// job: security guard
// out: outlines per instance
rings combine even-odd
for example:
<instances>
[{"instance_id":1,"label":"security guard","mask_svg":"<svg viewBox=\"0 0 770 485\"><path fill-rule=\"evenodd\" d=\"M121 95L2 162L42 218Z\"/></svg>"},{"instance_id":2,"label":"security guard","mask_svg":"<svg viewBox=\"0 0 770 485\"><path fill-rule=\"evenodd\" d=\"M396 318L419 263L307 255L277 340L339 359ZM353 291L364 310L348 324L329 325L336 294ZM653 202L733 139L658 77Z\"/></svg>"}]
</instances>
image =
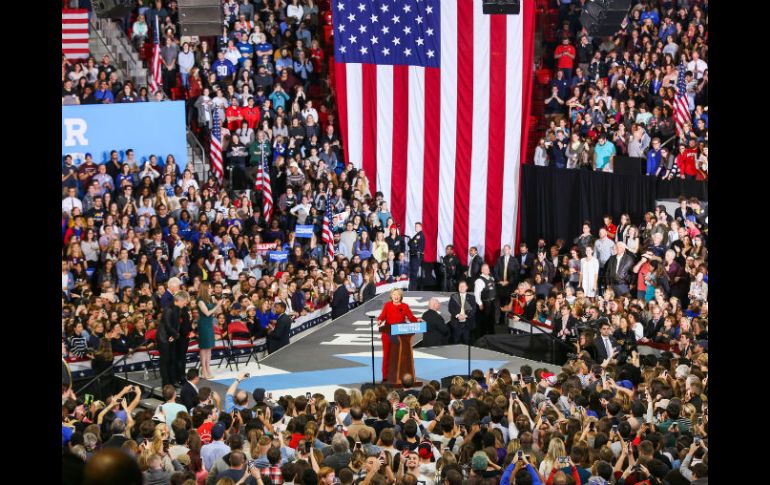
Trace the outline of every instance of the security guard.
<instances>
[{"instance_id":1,"label":"security guard","mask_svg":"<svg viewBox=\"0 0 770 485\"><path fill-rule=\"evenodd\" d=\"M418 221L415 225L415 233L408 243L409 257L409 275L410 279L409 286L409 291L422 291L422 280L423 276L422 269L422 265L424 254L425 241L422 231L422 224Z\"/></svg>"},{"instance_id":2,"label":"security guard","mask_svg":"<svg viewBox=\"0 0 770 485\"><path fill-rule=\"evenodd\" d=\"M457 288L457 276L460 265L459 258L454 254L453 245L446 245L446 254L442 257L441 264L443 278L442 291L447 292L454 292Z\"/></svg>"},{"instance_id":3,"label":"security guard","mask_svg":"<svg viewBox=\"0 0 770 485\"><path fill-rule=\"evenodd\" d=\"M475 281L474 288L475 301L478 306L476 332L478 337L489 334L494 334L495 319L497 296L497 290L495 280L491 275L489 265L485 263L482 265L480 277Z\"/></svg>"}]
</instances>

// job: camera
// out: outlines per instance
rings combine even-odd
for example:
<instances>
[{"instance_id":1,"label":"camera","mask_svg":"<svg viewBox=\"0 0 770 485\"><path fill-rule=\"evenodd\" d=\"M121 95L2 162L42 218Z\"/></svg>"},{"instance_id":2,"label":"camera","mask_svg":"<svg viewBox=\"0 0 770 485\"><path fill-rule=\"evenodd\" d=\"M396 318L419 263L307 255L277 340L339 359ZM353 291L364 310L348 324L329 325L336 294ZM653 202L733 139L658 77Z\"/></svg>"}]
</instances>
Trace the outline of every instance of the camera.
<instances>
[{"instance_id":1,"label":"camera","mask_svg":"<svg viewBox=\"0 0 770 485\"><path fill-rule=\"evenodd\" d=\"M515 391L511 391L510 396L512 401L517 399L517 393Z\"/></svg>"},{"instance_id":2,"label":"camera","mask_svg":"<svg viewBox=\"0 0 770 485\"><path fill-rule=\"evenodd\" d=\"M697 435L695 436L694 437L694 444L698 445L699 444L700 444L702 439L701 438L701 437Z\"/></svg>"},{"instance_id":3,"label":"camera","mask_svg":"<svg viewBox=\"0 0 770 485\"><path fill-rule=\"evenodd\" d=\"M310 453L312 446L311 442L308 440L306 440L305 443L305 453Z\"/></svg>"},{"instance_id":4,"label":"camera","mask_svg":"<svg viewBox=\"0 0 770 485\"><path fill-rule=\"evenodd\" d=\"M305 396L308 400L311 399L311 394L310 392L306 392Z\"/></svg>"}]
</instances>

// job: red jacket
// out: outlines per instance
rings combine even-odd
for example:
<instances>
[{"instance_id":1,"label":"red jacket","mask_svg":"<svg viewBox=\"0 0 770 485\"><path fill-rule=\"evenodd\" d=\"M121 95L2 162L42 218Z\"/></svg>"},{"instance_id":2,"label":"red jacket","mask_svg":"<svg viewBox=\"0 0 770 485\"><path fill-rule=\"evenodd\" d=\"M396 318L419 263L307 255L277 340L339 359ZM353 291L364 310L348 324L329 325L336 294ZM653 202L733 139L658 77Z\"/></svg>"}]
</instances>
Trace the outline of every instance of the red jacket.
<instances>
[{"instance_id":1,"label":"red jacket","mask_svg":"<svg viewBox=\"0 0 770 485\"><path fill-rule=\"evenodd\" d=\"M260 120L260 111L259 107L255 106L252 108L246 107L241 108L241 113L243 120L247 122L249 128L256 130L258 124Z\"/></svg>"},{"instance_id":2,"label":"red jacket","mask_svg":"<svg viewBox=\"0 0 770 485\"><path fill-rule=\"evenodd\" d=\"M402 323L406 320L416 323L417 319L413 314L409 306L403 302L396 306L392 301L385 302L385 304L380 315L378 316L377 320L384 320L386 325L390 325Z\"/></svg>"},{"instance_id":3,"label":"red jacket","mask_svg":"<svg viewBox=\"0 0 770 485\"><path fill-rule=\"evenodd\" d=\"M690 176L695 176L698 174L696 166L697 156L697 149L693 148L686 148L683 153L676 158L680 168L685 175Z\"/></svg>"},{"instance_id":4,"label":"red jacket","mask_svg":"<svg viewBox=\"0 0 770 485\"><path fill-rule=\"evenodd\" d=\"M240 128L242 123L243 119L240 108L238 107L231 106L226 109L227 127L231 132L235 131Z\"/></svg>"}]
</instances>

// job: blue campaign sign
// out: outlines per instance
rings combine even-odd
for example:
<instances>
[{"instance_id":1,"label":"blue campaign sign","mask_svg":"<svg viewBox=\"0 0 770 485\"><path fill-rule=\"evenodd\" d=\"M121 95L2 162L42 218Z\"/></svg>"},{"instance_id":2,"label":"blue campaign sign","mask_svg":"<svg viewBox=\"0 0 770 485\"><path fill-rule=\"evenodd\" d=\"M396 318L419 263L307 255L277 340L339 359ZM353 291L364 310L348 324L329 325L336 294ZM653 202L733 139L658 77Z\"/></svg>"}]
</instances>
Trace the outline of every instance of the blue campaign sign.
<instances>
[{"instance_id":1,"label":"blue campaign sign","mask_svg":"<svg viewBox=\"0 0 770 485\"><path fill-rule=\"evenodd\" d=\"M314 226L312 225L295 225L295 236L298 238L311 238L313 234Z\"/></svg>"},{"instance_id":2,"label":"blue campaign sign","mask_svg":"<svg viewBox=\"0 0 770 485\"><path fill-rule=\"evenodd\" d=\"M427 325L425 321L418 321L420 322L397 324L391 325L391 335L397 335L412 334L423 333L427 332Z\"/></svg>"},{"instance_id":3,"label":"blue campaign sign","mask_svg":"<svg viewBox=\"0 0 770 485\"><path fill-rule=\"evenodd\" d=\"M157 156L160 163L165 163L166 156L172 154L179 169L183 170L187 164L187 150L184 101L166 101L96 105L62 106L62 156L72 154L75 164L83 162L86 153L91 153L95 163L103 163L108 160L110 151L117 150L121 161L125 158L125 150L130 148L134 150L134 158L139 162L145 162L153 154Z\"/></svg>"},{"instance_id":4,"label":"blue campaign sign","mask_svg":"<svg viewBox=\"0 0 770 485\"><path fill-rule=\"evenodd\" d=\"M288 260L288 251L268 251L268 260L272 262L283 262Z\"/></svg>"}]
</instances>

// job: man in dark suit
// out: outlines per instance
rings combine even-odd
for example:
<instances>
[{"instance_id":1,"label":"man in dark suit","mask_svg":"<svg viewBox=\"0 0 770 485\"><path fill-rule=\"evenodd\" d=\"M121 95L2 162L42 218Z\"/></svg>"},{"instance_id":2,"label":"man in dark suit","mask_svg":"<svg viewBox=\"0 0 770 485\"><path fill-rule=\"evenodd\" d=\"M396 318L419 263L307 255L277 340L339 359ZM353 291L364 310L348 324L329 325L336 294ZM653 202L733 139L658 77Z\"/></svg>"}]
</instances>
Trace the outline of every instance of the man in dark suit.
<instances>
[{"instance_id":1,"label":"man in dark suit","mask_svg":"<svg viewBox=\"0 0 770 485\"><path fill-rule=\"evenodd\" d=\"M465 281L460 281L458 288L458 293L451 294L448 305L450 316L450 321L449 325L452 334L451 341L452 344L470 344L470 339L471 331L475 329L476 324L475 319L477 308L472 294L468 293L468 283Z\"/></svg>"},{"instance_id":2,"label":"man in dark suit","mask_svg":"<svg viewBox=\"0 0 770 485\"><path fill-rule=\"evenodd\" d=\"M450 330L443 318L438 312L440 305L438 299L434 297L429 300L428 310L424 312L421 318L427 323L427 330L421 342L421 347L427 347L445 345L449 344Z\"/></svg>"},{"instance_id":3,"label":"man in dark suit","mask_svg":"<svg viewBox=\"0 0 770 485\"><path fill-rule=\"evenodd\" d=\"M565 301L561 306L559 314L553 321L552 326L553 326L552 335L566 342L568 339L572 339L577 336L577 327L578 321L575 317L571 315L570 308L568 304Z\"/></svg>"},{"instance_id":4,"label":"man in dark suit","mask_svg":"<svg viewBox=\"0 0 770 485\"><path fill-rule=\"evenodd\" d=\"M469 248L468 269L466 272L467 279L469 287L472 287L477 279L481 272L481 267L483 263L483 259L478 253L478 249L474 246Z\"/></svg>"},{"instance_id":5,"label":"man in dark suit","mask_svg":"<svg viewBox=\"0 0 770 485\"><path fill-rule=\"evenodd\" d=\"M182 386L180 396L180 403L190 410L200 403L198 385L200 380L199 373L197 369L192 368L186 371L186 380Z\"/></svg>"},{"instance_id":6,"label":"man in dark suit","mask_svg":"<svg viewBox=\"0 0 770 485\"><path fill-rule=\"evenodd\" d=\"M332 309L332 318L333 320L348 312L349 304L349 295L345 286L341 275L336 275L334 280L336 287L335 291L333 293L331 305Z\"/></svg>"},{"instance_id":7,"label":"man in dark suit","mask_svg":"<svg viewBox=\"0 0 770 485\"><path fill-rule=\"evenodd\" d=\"M422 266L425 247L425 239L423 235L421 222L415 223L415 233L408 242L409 258L409 291L421 291L423 287L423 270Z\"/></svg>"},{"instance_id":8,"label":"man in dark suit","mask_svg":"<svg viewBox=\"0 0 770 485\"><path fill-rule=\"evenodd\" d=\"M597 349L597 362L600 363L609 358L613 359L613 354L618 346L617 344L611 335L611 325L608 321L603 320L600 327L600 334L595 341L595 345Z\"/></svg>"},{"instance_id":9,"label":"man in dark suit","mask_svg":"<svg viewBox=\"0 0 770 485\"><path fill-rule=\"evenodd\" d=\"M442 291L446 292L450 292L454 291L457 285L457 276L459 271L460 261L454 253L453 245L449 244L446 248L446 254L441 259L441 267L443 275L442 286Z\"/></svg>"},{"instance_id":10,"label":"man in dark suit","mask_svg":"<svg viewBox=\"0 0 770 485\"><path fill-rule=\"evenodd\" d=\"M531 272L535 262L535 256L531 253L528 252L528 245L524 241L520 245L520 252L516 259L519 266L519 272L518 281L528 278L532 276Z\"/></svg>"},{"instance_id":11,"label":"man in dark suit","mask_svg":"<svg viewBox=\"0 0 770 485\"><path fill-rule=\"evenodd\" d=\"M189 345L189 336L192 330L192 321L188 306L187 305L179 309L179 320L180 324L179 331L179 338L177 339L175 353L175 363L177 366L177 370L176 375L178 380L178 384L183 385L186 368L187 358L187 353Z\"/></svg>"},{"instance_id":12,"label":"man in dark suit","mask_svg":"<svg viewBox=\"0 0 770 485\"><path fill-rule=\"evenodd\" d=\"M494 267L493 274L497 283L498 296L510 295L516 286L519 270L519 265L517 260L511 253L511 247L507 243L503 248L503 252L498 259Z\"/></svg>"},{"instance_id":13,"label":"man in dark suit","mask_svg":"<svg viewBox=\"0 0 770 485\"><path fill-rule=\"evenodd\" d=\"M633 274L632 270L636 263L634 259L626 250L626 245L622 242L617 242L615 246L617 252L610 257L605 265L605 273L607 286L612 288L616 296L619 296L630 292L630 285L633 281Z\"/></svg>"},{"instance_id":14,"label":"man in dark suit","mask_svg":"<svg viewBox=\"0 0 770 485\"><path fill-rule=\"evenodd\" d=\"M172 305L164 309L157 332L156 337L159 354L159 362L162 381L162 385L174 384L178 381L178 377L177 373L178 367L175 360L177 353L176 343L180 338L180 323L182 310L186 308L189 300L189 296L187 292L182 291L175 293Z\"/></svg>"},{"instance_id":15,"label":"man in dark suit","mask_svg":"<svg viewBox=\"0 0 770 485\"><path fill-rule=\"evenodd\" d=\"M270 354L283 347L289 345L289 336L292 320L286 313L286 305L280 301L274 304L273 310L278 316L275 324L268 326L267 344L268 354Z\"/></svg>"}]
</instances>

